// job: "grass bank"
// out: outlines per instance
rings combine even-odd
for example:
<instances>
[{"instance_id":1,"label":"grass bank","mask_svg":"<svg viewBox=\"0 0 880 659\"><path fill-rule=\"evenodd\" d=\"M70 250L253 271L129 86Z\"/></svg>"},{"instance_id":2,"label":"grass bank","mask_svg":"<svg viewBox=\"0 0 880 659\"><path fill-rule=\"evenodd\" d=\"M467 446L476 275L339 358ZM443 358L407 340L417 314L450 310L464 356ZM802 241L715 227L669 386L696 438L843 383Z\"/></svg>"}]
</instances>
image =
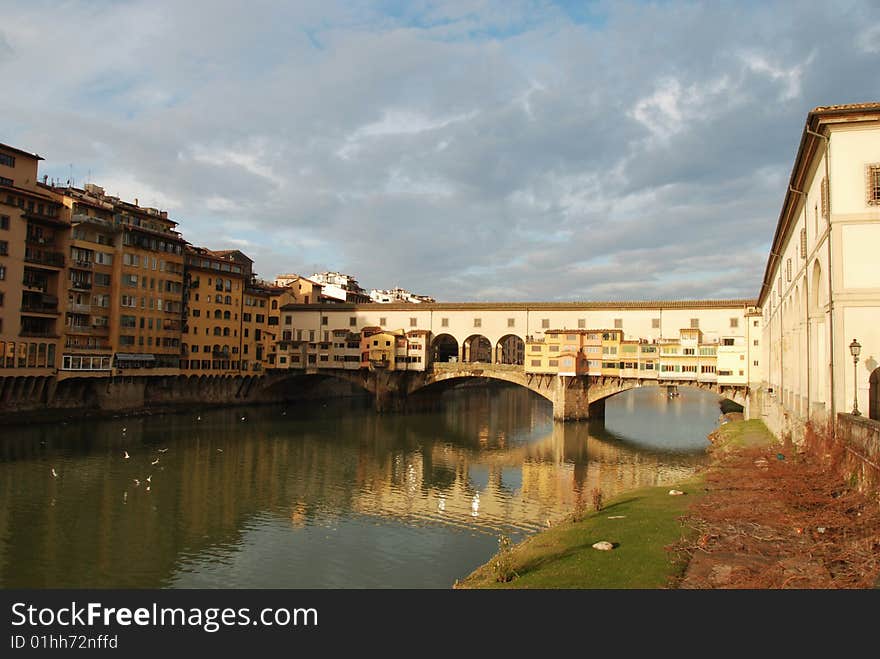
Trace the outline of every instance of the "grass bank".
<instances>
[{"instance_id":1,"label":"grass bank","mask_svg":"<svg viewBox=\"0 0 880 659\"><path fill-rule=\"evenodd\" d=\"M591 589L642 589L675 587L681 580L687 567L687 556L667 549L684 541L692 540L696 532L682 525L680 518L706 494L706 471L685 482L670 486L646 488L627 493L611 501L600 511L592 511L579 520L569 520L529 538L511 549L506 558L509 568L503 571L516 574L512 580L500 583L492 566L499 556L495 557L456 585L457 588L568 588ZM740 450L771 445L777 441L760 420L730 420L721 425L710 435L713 464L718 464L727 456ZM615 548L610 551L598 551L591 546L601 541L611 542ZM670 488L686 492L684 496L669 496ZM728 418L742 417L731 413Z\"/></svg>"},{"instance_id":2,"label":"grass bank","mask_svg":"<svg viewBox=\"0 0 880 659\"><path fill-rule=\"evenodd\" d=\"M684 496L669 496L670 487L652 487L629 492L612 500L601 510L588 513L583 519L566 521L527 539L510 550L510 568L516 575L510 582L498 582L491 560L455 586L459 588L575 588L582 589L663 588L674 584L682 575L686 566L686 559L664 549L681 540L688 533L679 520L691 502L703 494L703 478L697 476L673 487L685 492ZM614 544L614 549L609 551L596 550L591 546L601 540Z\"/></svg>"}]
</instances>

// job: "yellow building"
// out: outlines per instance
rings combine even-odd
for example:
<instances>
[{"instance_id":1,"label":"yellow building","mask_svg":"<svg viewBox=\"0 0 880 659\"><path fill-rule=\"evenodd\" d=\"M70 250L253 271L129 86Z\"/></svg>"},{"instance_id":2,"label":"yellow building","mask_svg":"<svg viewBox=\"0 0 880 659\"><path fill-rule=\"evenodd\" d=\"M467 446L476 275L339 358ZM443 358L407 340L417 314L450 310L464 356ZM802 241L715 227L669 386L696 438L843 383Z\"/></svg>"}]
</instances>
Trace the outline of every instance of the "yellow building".
<instances>
[{"instance_id":1,"label":"yellow building","mask_svg":"<svg viewBox=\"0 0 880 659\"><path fill-rule=\"evenodd\" d=\"M252 260L238 250L214 251L189 245L186 249L186 303L187 313L184 331L183 361L182 368L185 372L195 374L237 374L242 371L243 349L243 300L245 289L252 276Z\"/></svg>"},{"instance_id":2,"label":"yellow building","mask_svg":"<svg viewBox=\"0 0 880 659\"><path fill-rule=\"evenodd\" d=\"M104 189L96 185L86 185L82 190L71 186L50 188L51 193L64 207L74 229L70 239L66 294L71 307L65 317L65 351L61 372L79 376L91 370L106 371L106 356L111 353L113 374L137 375L178 374L180 366L183 304L184 242L166 212L132 203L105 194Z\"/></svg>"},{"instance_id":3,"label":"yellow building","mask_svg":"<svg viewBox=\"0 0 880 659\"><path fill-rule=\"evenodd\" d=\"M602 336L602 376L620 376L620 349L623 338L623 331L618 329L612 330L601 330Z\"/></svg>"},{"instance_id":4,"label":"yellow building","mask_svg":"<svg viewBox=\"0 0 880 659\"><path fill-rule=\"evenodd\" d=\"M64 253L70 227L61 211L61 205L38 182L38 164L42 157L0 143L0 366L3 376L28 375L53 375L58 364L61 325L60 318L65 311L62 297L65 260Z\"/></svg>"}]
</instances>

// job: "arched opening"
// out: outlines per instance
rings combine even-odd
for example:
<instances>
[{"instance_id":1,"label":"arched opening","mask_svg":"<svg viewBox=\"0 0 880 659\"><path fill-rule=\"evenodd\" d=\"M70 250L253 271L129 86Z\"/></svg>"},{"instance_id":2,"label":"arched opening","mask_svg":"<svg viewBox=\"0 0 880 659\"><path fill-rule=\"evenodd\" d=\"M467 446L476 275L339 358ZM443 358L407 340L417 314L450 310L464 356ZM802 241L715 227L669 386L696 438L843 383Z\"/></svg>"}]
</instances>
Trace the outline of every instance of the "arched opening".
<instances>
[{"instance_id":1,"label":"arched opening","mask_svg":"<svg viewBox=\"0 0 880 659\"><path fill-rule=\"evenodd\" d=\"M440 334L432 341L432 360L435 362L450 362L458 360L459 348L457 340L449 334Z\"/></svg>"},{"instance_id":2,"label":"arched opening","mask_svg":"<svg viewBox=\"0 0 880 659\"><path fill-rule=\"evenodd\" d=\"M496 363L507 364L523 365L525 353L524 342L519 336L513 335L506 335L500 339L496 345Z\"/></svg>"},{"instance_id":3,"label":"arched opening","mask_svg":"<svg viewBox=\"0 0 880 659\"><path fill-rule=\"evenodd\" d=\"M473 335L464 340L464 352L462 361L467 362L471 362L492 363L492 344L485 336L479 335Z\"/></svg>"},{"instance_id":4,"label":"arched opening","mask_svg":"<svg viewBox=\"0 0 880 659\"><path fill-rule=\"evenodd\" d=\"M880 421L880 367L873 369L869 379L869 419Z\"/></svg>"},{"instance_id":5,"label":"arched opening","mask_svg":"<svg viewBox=\"0 0 880 659\"><path fill-rule=\"evenodd\" d=\"M818 313L824 304L824 292L822 278L822 272L820 264L816 261L813 268L812 279L810 291L810 313Z\"/></svg>"}]
</instances>

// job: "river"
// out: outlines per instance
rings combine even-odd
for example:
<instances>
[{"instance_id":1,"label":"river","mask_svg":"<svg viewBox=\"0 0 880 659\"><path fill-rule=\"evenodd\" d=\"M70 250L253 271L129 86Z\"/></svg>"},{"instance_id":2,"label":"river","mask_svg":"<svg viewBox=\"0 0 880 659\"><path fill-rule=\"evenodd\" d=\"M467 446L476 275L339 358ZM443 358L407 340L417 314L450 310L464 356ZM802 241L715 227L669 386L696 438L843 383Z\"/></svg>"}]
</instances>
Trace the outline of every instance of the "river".
<instances>
[{"instance_id":1,"label":"river","mask_svg":"<svg viewBox=\"0 0 880 659\"><path fill-rule=\"evenodd\" d=\"M631 391L608 399L605 422L553 424L551 404L523 388L503 386L458 388L445 393L442 411L378 416L363 399L202 411L17 427L0 427L0 587L267 588L448 588L494 554L501 533L516 541L566 516L580 499L590 506L594 487L607 498L640 486L672 483L693 473L706 459L707 435L718 422L718 397L701 391L682 389L679 398L666 398L657 387Z\"/></svg>"}]
</instances>

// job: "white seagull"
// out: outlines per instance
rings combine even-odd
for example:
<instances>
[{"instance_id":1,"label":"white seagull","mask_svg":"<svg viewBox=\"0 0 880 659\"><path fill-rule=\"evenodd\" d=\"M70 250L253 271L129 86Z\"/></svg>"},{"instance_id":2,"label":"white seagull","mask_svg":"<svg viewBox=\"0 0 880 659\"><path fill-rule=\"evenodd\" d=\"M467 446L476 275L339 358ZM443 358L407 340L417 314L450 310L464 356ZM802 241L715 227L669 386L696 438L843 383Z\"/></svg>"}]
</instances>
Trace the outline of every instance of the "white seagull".
<instances>
[{"instance_id":1,"label":"white seagull","mask_svg":"<svg viewBox=\"0 0 880 659\"><path fill-rule=\"evenodd\" d=\"M130 457L130 456L127 451L128 450L124 450L124 453L123 458L125 459L129 459Z\"/></svg>"},{"instance_id":2,"label":"white seagull","mask_svg":"<svg viewBox=\"0 0 880 659\"><path fill-rule=\"evenodd\" d=\"M197 421L201 421L201 416L199 416L201 415L197 416Z\"/></svg>"},{"instance_id":3,"label":"white seagull","mask_svg":"<svg viewBox=\"0 0 880 659\"><path fill-rule=\"evenodd\" d=\"M151 475L146 478L146 482L150 483L151 481L151 477L152 477Z\"/></svg>"},{"instance_id":4,"label":"white seagull","mask_svg":"<svg viewBox=\"0 0 880 659\"><path fill-rule=\"evenodd\" d=\"M159 453L163 453L168 451L168 448L161 448L157 450Z\"/></svg>"},{"instance_id":5,"label":"white seagull","mask_svg":"<svg viewBox=\"0 0 880 659\"><path fill-rule=\"evenodd\" d=\"M155 465L159 462L159 458L157 458L153 461L151 461L151 465Z\"/></svg>"},{"instance_id":6,"label":"white seagull","mask_svg":"<svg viewBox=\"0 0 880 659\"><path fill-rule=\"evenodd\" d=\"M51 469L51 475L55 478L57 478L59 476L53 466Z\"/></svg>"},{"instance_id":7,"label":"white seagull","mask_svg":"<svg viewBox=\"0 0 880 659\"><path fill-rule=\"evenodd\" d=\"M134 477L133 481L136 487L140 485L140 483L139 479L135 478Z\"/></svg>"}]
</instances>

